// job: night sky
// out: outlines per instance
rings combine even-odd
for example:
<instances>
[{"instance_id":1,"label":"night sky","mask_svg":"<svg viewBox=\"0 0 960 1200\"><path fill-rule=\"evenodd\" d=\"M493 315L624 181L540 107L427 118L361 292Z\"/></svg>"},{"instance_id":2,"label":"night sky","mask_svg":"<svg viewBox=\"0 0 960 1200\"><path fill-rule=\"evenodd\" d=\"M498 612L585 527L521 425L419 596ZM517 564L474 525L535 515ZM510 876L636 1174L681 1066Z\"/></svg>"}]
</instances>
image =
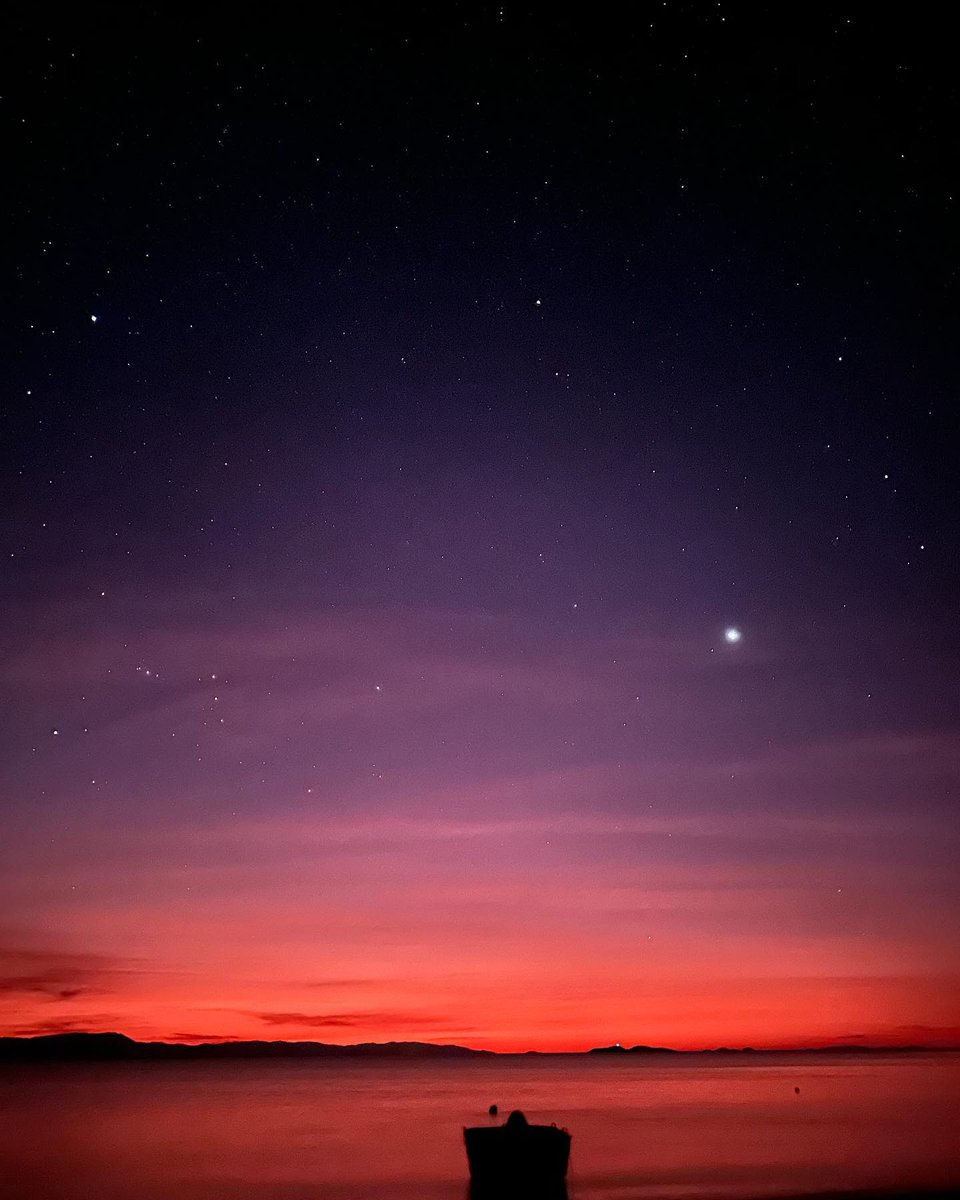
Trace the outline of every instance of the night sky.
<instances>
[{"instance_id":1,"label":"night sky","mask_svg":"<svg viewBox=\"0 0 960 1200\"><path fill-rule=\"evenodd\" d=\"M208 21L133 5L5 17L0 552L0 1034L116 1029L136 1037L450 1041L495 1049L577 1049L599 1044L960 1043L960 832L958 783L957 88L951 41L933 9L672 3L531 10L508 3L327 10L298 24L267 8Z\"/></svg>"}]
</instances>

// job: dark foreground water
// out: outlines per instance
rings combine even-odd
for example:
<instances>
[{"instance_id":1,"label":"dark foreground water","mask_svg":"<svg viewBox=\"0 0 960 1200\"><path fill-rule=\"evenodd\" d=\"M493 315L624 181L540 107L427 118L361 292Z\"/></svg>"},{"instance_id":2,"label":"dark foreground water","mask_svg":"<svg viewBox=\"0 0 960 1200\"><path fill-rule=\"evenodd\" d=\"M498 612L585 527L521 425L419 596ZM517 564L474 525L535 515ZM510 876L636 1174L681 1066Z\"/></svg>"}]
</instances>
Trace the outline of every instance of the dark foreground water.
<instances>
[{"instance_id":1,"label":"dark foreground water","mask_svg":"<svg viewBox=\"0 0 960 1200\"><path fill-rule=\"evenodd\" d=\"M750 1058L510 1059L432 1064L312 1062L70 1065L0 1069L0 1186L3 1196L37 1200L436 1200L465 1200L467 1176L461 1126L486 1123L488 1104L522 1108L531 1120L558 1123L573 1132L569 1193L571 1200L630 1200L641 1197L755 1197L854 1189L960 1186L960 1055L783 1057L762 1055Z\"/></svg>"}]
</instances>

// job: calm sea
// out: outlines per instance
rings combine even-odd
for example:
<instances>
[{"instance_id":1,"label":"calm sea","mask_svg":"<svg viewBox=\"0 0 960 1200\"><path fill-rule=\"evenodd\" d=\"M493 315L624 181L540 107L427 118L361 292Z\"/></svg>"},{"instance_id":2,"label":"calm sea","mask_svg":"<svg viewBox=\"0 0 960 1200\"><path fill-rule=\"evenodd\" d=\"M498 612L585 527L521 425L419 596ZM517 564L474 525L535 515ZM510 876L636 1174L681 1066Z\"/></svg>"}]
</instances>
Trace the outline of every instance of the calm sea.
<instances>
[{"instance_id":1,"label":"calm sea","mask_svg":"<svg viewBox=\"0 0 960 1200\"><path fill-rule=\"evenodd\" d=\"M461 1126L486 1123L488 1105L523 1109L531 1120L566 1126L573 1134L569 1193L571 1200L695 1197L756 1197L845 1189L960 1185L960 1055L703 1058L588 1059L526 1059L431 1063L274 1062L6 1067L0 1073L0 1190L25 1200L442 1200L465 1200L467 1176Z\"/></svg>"}]
</instances>

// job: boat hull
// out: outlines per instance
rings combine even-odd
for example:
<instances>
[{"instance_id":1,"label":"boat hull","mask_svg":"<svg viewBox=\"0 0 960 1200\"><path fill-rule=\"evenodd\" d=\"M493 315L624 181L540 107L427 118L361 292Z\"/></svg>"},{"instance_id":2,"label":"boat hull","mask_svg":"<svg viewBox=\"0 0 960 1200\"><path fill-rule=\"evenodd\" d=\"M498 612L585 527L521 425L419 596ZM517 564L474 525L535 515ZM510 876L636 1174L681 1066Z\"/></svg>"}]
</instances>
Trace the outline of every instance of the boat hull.
<instances>
[{"instance_id":1,"label":"boat hull","mask_svg":"<svg viewBox=\"0 0 960 1200\"><path fill-rule=\"evenodd\" d=\"M519 1128L503 1126L464 1128L464 1139L472 1182L481 1187L507 1185L511 1187L526 1186L539 1189L563 1184L568 1168L571 1139L570 1134L553 1126L525 1125Z\"/></svg>"}]
</instances>

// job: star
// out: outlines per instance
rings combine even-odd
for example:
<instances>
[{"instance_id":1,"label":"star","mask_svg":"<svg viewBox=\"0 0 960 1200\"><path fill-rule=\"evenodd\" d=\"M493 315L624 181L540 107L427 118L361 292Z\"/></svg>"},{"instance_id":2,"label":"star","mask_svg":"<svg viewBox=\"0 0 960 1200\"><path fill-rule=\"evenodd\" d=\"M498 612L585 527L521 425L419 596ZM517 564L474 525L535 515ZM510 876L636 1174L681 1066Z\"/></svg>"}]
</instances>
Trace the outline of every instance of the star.
<instances>
[{"instance_id":1,"label":"star","mask_svg":"<svg viewBox=\"0 0 960 1200\"><path fill-rule=\"evenodd\" d=\"M739 643L742 638L742 633L737 627L732 626L725 628L724 635L725 641L731 645Z\"/></svg>"}]
</instances>

